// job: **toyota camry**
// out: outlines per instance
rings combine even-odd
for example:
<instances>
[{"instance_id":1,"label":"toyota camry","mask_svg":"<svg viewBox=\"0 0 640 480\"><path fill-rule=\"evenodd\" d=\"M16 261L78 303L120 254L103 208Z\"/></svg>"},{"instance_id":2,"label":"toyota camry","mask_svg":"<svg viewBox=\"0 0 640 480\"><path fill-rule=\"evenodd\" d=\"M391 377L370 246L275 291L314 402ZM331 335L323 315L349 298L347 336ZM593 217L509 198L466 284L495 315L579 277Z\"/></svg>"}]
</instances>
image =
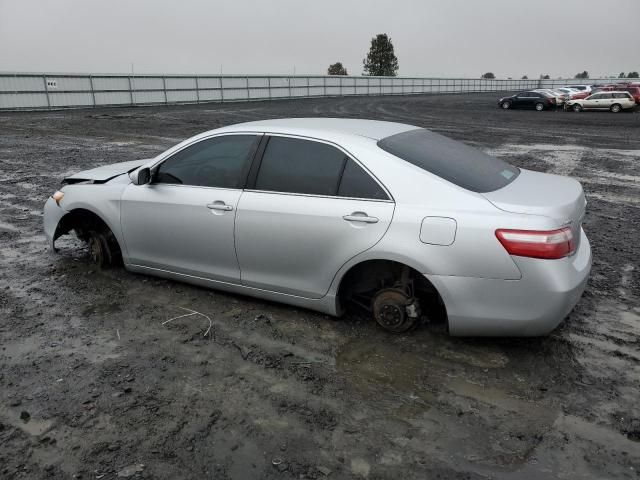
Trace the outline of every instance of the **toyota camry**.
<instances>
[{"instance_id":1,"label":"toyota camry","mask_svg":"<svg viewBox=\"0 0 640 480\"><path fill-rule=\"evenodd\" d=\"M128 270L295 305L338 316L353 305L366 310L381 327L392 332L405 332L423 318L443 317L451 335L531 336L548 334L572 310L584 290L591 267L591 248L581 226L586 204L581 184L571 178L521 169L457 141L416 126L371 120L306 118L259 121L228 126L192 137L153 158L107 165L71 175L45 203L44 229L52 249L60 236L72 232L87 243L91 259L102 266L122 264Z\"/></svg>"}]
</instances>

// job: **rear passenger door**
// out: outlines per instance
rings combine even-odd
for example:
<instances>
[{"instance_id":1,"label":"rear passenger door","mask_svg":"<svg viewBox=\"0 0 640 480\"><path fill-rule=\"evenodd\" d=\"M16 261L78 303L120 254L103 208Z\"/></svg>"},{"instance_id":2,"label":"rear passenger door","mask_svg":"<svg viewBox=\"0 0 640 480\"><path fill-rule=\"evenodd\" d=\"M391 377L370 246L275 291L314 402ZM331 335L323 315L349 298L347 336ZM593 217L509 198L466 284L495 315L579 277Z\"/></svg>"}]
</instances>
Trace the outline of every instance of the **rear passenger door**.
<instances>
[{"instance_id":1,"label":"rear passenger door","mask_svg":"<svg viewBox=\"0 0 640 480\"><path fill-rule=\"evenodd\" d=\"M535 109L535 105L546 98L543 94L535 92L531 93L530 106Z\"/></svg>"},{"instance_id":2,"label":"rear passenger door","mask_svg":"<svg viewBox=\"0 0 640 480\"><path fill-rule=\"evenodd\" d=\"M611 105L615 102L614 94L610 93L605 93L607 94L602 94L603 96L602 100L600 100L598 107L598 108L603 109L609 109Z\"/></svg>"},{"instance_id":3,"label":"rear passenger door","mask_svg":"<svg viewBox=\"0 0 640 480\"><path fill-rule=\"evenodd\" d=\"M235 237L242 285L309 298L321 298L326 294L337 271L351 258L375 245L385 233L392 219L394 208L392 199L380 183L354 159L338 146L318 140L297 137L273 135L263 140L261 159L254 163L247 188L241 196L237 209Z\"/></svg>"}]
</instances>

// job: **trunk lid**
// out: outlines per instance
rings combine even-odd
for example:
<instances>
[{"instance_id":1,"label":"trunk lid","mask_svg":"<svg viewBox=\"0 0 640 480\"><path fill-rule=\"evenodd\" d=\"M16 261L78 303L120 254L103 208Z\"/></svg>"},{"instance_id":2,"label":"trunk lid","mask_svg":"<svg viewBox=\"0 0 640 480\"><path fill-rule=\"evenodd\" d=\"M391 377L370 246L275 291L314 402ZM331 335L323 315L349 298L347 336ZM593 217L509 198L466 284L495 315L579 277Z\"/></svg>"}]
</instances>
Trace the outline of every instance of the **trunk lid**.
<instances>
[{"instance_id":1,"label":"trunk lid","mask_svg":"<svg viewBox=\"0 0 640 480\"><path fill-rule=\"evenodd\" d=\"M117 176L129 172L150 161L152 159L141 159L107 165L79 172L63 179L63 183L76 183L86 181L91 181L94 183L104 183Z\"/></svg>"},{"instance_id":2,"label":"trunk lid","mask_svg":"<svg viewBox=\"0 0 640 480\"><path fill-rule=\"evenodd\" d=\"M567 177L521 169L520 173L514 181L499 190L482 194L496 207L505 211L523 214L539 215L554 219L558 222L558 228L570 224L577 244L580 237L580 229L586 206L586 199L581 184L577 181Z\"/></svg>"}]
</instances>

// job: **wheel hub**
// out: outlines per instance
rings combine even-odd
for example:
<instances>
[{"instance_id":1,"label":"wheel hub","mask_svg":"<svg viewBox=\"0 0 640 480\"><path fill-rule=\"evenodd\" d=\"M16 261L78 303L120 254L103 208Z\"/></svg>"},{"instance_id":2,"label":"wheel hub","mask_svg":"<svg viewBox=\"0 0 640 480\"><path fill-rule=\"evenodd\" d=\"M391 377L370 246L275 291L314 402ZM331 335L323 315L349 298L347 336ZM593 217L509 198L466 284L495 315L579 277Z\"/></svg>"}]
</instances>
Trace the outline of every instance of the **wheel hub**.
<instances>
[{"instance_id":1,"label":"wheel hub","mask_svg":"<svg viewBox=\"0 0 640 480\"><path fill-rule=\"evenodd\" d=\"M99 265L102 265L104 256L104 253L98 237L92 236L89 241L89 252L92 262Z\"/></svg>"},{"instance_id":2,"label":"wheel hub","mask_svg":"<svg viewBox=\"0 0 640 480\"><path fill-rule=\"evenodd\" d=\"M407 331L415 325L418 318L416 300L408 295L400 289L391 288L381 290L373 297L372 308L374 318L378 324L386 330L395 333L401 333Z\"/></svg>"},{"instance_id":3,"label":"wheel hub","mask_svg":"<svg viewBox=\"0 0 640 480\"><path fill-rule=\"evenodd\" d=\"M380 319L385 326L389 327L398 326L403 320L403 313L399 306L395 304L383 304L380 310Z\"/></svg>"}]
</instances>

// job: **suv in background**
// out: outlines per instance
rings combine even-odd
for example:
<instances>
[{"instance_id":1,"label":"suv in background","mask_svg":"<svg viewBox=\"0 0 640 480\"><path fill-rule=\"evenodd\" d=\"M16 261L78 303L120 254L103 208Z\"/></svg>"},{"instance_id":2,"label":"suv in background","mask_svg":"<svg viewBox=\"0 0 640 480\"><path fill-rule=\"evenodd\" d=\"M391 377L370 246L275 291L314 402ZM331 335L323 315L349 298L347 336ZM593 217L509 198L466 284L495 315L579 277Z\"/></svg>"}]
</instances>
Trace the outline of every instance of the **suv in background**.
<instances>
[{"instance_id":1,"label":"suv in background","mask_svg":"<svg viewBox=\"0 0 640 480\"><path fill-rule=\"evenodd\" d=\"M518 108L532 108L538 111L540 111L557 107L556 98L552 95L546 92L526 91L507 97L500 98L498 102L499 107L503 109Z\"/></svg>"},{"instance_id":2,"label":"suv in background","mask_svg":"<svg viewBox=\"0 0 640 480\"><path fill-rule=\"evenodd\" d=\"M622 88L617 88L618 91L625 91L631 94L631 95L634 99L636 103L636 104L640 104L640 86L638 85L634 85L630 84Z\"/></svg>"}]
</instances>

